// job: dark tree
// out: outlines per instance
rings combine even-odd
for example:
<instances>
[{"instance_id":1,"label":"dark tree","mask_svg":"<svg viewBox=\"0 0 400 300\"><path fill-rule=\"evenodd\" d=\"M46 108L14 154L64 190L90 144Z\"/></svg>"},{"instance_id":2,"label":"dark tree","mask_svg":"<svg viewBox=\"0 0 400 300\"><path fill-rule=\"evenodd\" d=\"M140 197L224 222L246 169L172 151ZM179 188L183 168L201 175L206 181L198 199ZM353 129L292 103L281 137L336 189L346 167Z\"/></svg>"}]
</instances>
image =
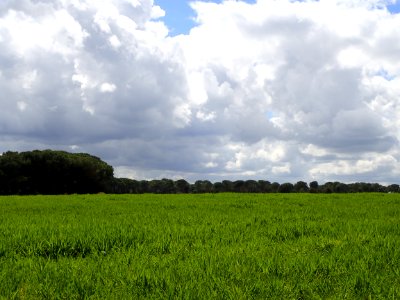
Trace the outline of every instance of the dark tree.
<instances>
[{"instance_id":1,"label":"dark tree","mask_svg":"<svg viewBox=\"0 0 400 300\"><path fill-rule=\"evenodd\" d=\"M277 193L279 192L280 184L277 182L273 182L271 185L271 192L273 193Z\"/></svg>"},{"instance_id":2,"label":"dark tree","mask_svg":"<svg viewBox=\"0 0 400 300\"><path fill-rule=\"evenodd\" d=\"M333 190L333 192L336 193L347 193L349 192L349 188L347 184L342 183L338 182L334 182L333 187L334 185Z\"/></svg>"},{"instance_id":3,"label":"dark tree","mask_svg":"<svg viewBox=\"0 0 400 300\"><path fill-rule=\"evenodd\" d=\"M246 180L244 184L245 187L245 191L248 193L256 193L260 192L259 185L257 181L253 180Z\"/></svg>"},{"instance_id":4,"label":"dark tree","mask_svg":"<svg viewBox=\"0 0 400 300\"><path fill-rule=\"evenodd\" d=\"M173 180L165 178L164 177L161 181L162 189L162 193L165 194L171 194L176 193L176 190L175 185Z\"/></svg>"},{"instance_id":5,"label":"dark tree","mask_svg":"<svg viewBox=\"0 0 400 300\"><path fill-rule=\"evenodd\" d=\"M214 193L218 193L227 192L224 189L224 185L220 182L215 182L213 185L213 191Z\"/></svg>"},{"instance_id":6,"label":"dark tree","mask_svg":"<svg viewBox=\"0 0 400 300\"><path fill-rule=\"evenodd\" d=\"M320 189L322 193L332 193L333 191L334 186L332 182L327 182L321 186Z\"/></svg>"},{"instance_id":7,"label":"dark tree","mask_svg":"<svg viewBox=\"0 0 400 300\"><path fill-rule=\"evenodd\" d=\"M279 186L278 191L280 193L292 193L294 190L294 185L291 183L284 183Z\"/></svg>"},{"instance_id":8,"label":"dark tree","mask_svg":"<svg viewBox=\"0 0 400 300\"><path fill-rule=\"evenodd\" d=\"M20 152L7 152L0 156L0 173L1 179L0 194L53 194L76 193L90 193L105 192L113 181L113 168L101 160L97 157L83 153L74 154L62 151L43 150L45 151L34 150L36 151Z\"/></svg>"},{"instance_id":9,"label":"dark tree","mask_svg":"<svg viewBox=\"0 0 400 300\"><path fill-rule=\"evenodd\" d=\"M157 194L161 194L163 189L161 180L150 180L148 186L148 192Z\"/></svg>"},{"instance_id":10,"label":"dark tree","mask_svg":"<svg viewBox=\"0 0 400 300\"><path fill-rule=\"evenodd\" d=\"M397 184L392 184L387 187L388 192L394 193L398 193L400 190L400 186Z\"/></svg>"},{"instance_id":11,"label":"dark tree","mask_svg":"<svg viewBox=\"0 0 400 300\"><path fill-rule=\"evenodd\" d=\"M233 182L229 180L223 180L222 183L224 192L233 192L234 190L233 186Z\"/></svg>"},{"instance_id":12,"label":"dark tree","mask_svg":"<svg viewBox=\"0 0 400 300\"><path fill-rule=\"evenodd\" d=\"M233 191L237 193L241 193L246 191L245 182L242 180L235 180L237 181L233 182Z\"/></svg>"},{"instance_id":13,"label":"dark tree","mask_svg":"<svg viewBox=\"0 0 400 300\"><path fill-rule=\"evenodd\" d=\"M190 185L186 180L182 179L175 181L175 187L176 193L189 193L190 191Z\"/></svg>"},{"instance_id":14,"label":"dark tree","mask_svg":"<svg viewBox=\"0 0 400 300\"><path fill-rule=\"evenodd\" d=\"M132 194L130 193L136 194L141 193L140 186L140 182L131 179L125 178L114 178L111 182L111 183L107 191L107 192L111 193L122 194Z\"/></svg>"},{"instance_id":15,"label":"dark tree","mask_svg":"<svg viewBox=\"0 0 400 300\"><path fill-rule=\"evenodd\" d=\"M142 179L139 183L139 192L142 193L149 193L150 191L149 185L149 181L143 180Z\"/></svg>"},{"instance_id":16,"label":"dark tree","mask_svg":"<svg viewBox=\"0 0 400 300\"><path fill-rule=\"evenodd\" d=\"M310 181L309 187L310 185L310 190L309 188L310 193L317 193L318 191L319 185L317 181L312 181L311 183Z\"/></svg>"},{"instance_id":17,"label":"dark tree","mask_svg":"<svg viewBox=\"0 0 400 300\"><path fill-rule=\"evenodd\" d=\"M193 186L193 192L196 193L211 193L213 190L213 185L210 181L206 180L199 180L195 182Z\"/></svg>"},{"instance_id":18,"label":"dark tree","mask_svg":"<svg viewBox=\"0 0 400 300\"><path fill-rule=\"evenodd\" d=\"M309 191L309 188L306 182L302 181L298 181L294 186L294 192L299 193L304 193Z\"/></svg>"},{"instance_id":19,"label":"dark tree","mask_svg":"<svg viewBox=\"0 0 400 300\"><path fill-rule=\"evenodd\" d=\"M270 182L268 181L263 180L259 180L258 183L259 188L261 193L271 193L272 191L272 187Z\"/></svg>"}]
</instances>

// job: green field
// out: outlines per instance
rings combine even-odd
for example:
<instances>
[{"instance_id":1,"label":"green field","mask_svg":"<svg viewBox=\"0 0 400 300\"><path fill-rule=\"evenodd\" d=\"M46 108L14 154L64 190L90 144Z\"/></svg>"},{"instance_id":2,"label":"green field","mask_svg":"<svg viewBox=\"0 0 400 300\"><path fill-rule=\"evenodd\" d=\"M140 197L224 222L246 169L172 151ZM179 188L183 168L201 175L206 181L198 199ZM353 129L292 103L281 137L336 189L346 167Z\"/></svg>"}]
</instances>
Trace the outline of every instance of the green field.
<instances>
[{"instance_id":1,"label":"green field","mask_svg":"<svg viewBox=\"0 0 400 300\"><path fill-rule=\"evenodd\" d=\"M197 195L97 195L0 197L0 299L255 299L400 299L400 194L201 194Z\"/></svg>"}]
</instances>

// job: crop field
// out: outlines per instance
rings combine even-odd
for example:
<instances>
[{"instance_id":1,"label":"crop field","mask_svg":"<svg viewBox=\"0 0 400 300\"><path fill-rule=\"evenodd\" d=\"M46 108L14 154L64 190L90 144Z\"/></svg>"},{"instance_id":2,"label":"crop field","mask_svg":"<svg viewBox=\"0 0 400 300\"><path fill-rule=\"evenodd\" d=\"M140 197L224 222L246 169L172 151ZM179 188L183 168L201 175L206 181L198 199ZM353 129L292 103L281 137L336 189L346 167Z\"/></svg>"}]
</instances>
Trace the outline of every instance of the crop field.
<instances>
[{"instance_id":1,"label":"crop field","mask_svg":"<svg viewBox=\"0 0 400 300\"><path fill-rule=\"evenodd\" d=\"M175 195L149 195L76 195L54 196L16 196L0 197L0 299L400 299L400 194L223 194Z\"/></svg>"}]
</instances>

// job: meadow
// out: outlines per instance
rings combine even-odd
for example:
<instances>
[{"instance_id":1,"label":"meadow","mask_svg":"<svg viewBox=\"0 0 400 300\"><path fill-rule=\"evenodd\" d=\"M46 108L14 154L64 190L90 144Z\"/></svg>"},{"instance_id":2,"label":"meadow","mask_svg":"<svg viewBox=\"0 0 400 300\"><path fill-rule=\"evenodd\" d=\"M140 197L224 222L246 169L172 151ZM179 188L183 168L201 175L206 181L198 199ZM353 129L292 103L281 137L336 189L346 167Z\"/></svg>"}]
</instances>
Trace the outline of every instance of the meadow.
<instances>
[{"instance_id":1,"label":"meadow","mask_svg":"<svg viewBox=\"0 0 400 300\"><path fill-rule=\"evenodd\" d=\"M76 195L54 196L0 196L0 299L400 299L400 194L209 194L187 195Z\"/></svg>"}]
</instances>

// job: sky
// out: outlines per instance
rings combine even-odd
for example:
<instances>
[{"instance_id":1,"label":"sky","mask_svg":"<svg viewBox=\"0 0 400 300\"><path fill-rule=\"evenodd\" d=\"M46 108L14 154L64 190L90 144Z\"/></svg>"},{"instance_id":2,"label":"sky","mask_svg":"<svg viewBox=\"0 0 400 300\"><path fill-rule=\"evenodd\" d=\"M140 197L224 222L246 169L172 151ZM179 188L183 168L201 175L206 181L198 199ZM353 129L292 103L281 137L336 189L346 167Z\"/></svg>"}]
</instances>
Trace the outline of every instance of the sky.
<instances>
[{"instance_id":1,"label":"sky","mask_svg":"<svg viewBox=\"0 0 400 300\"><path fill-rule=\"evenodd\" d=\"M163 19L169 30L169 35L173 36L181 34L188 34L192 28L196 25L195 19L196 15L195 11L191 7L191 3L194 1L178 0L155 0L154 3L159 6L165 11L165 15ZM215 3L222 3L222 0L216 1L209 0L202 2ZM242 2L251 3L255 3L255 0L248 0Z\"/></svg>"},{"instance_id":2,"label":"sky","mask_svg":"<svg viewBox=\"0 0 400 300\"><path fill-rule=\"evenodd\" d=\"M0 7L0 152L51 149L90 153L99 157L114 167L116 176L136 179L183 178L191 182L201 179L219 180L258 179L282 182L317 181L400 183L400 3L389 0L295 0L219 1L126 0L2 0Z\"/></svg>"}]
</instances>

